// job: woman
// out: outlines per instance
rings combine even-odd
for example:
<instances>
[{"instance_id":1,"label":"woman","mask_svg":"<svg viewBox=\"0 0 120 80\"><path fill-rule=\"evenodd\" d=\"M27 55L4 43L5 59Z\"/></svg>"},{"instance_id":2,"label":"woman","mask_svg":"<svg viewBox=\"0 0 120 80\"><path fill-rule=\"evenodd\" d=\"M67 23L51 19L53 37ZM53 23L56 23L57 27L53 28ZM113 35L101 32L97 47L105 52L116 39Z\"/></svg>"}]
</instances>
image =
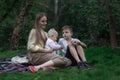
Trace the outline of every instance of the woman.
<instances>
[{"instance_id":1,"label":"woman","mask_svg":"<svg viewBox=\"0 0 120 80\"><path fill-rule=\"evenodd\" d=\"M54 69L57 67L65 67L70 65L71 63L71 61L70 60L66 58L56 54L52 54L53 50L54 49L46 49L45 47L45 43L47 39L47 33L43 30L46 28L47 22L47 18L45 14L46 13L40 13L38 14L37 15L35 21L35 23L32 30L31 31L29 35L27 48L29 51L28 55L29 61L33 66L29 66L29 69L34 73L40 69L46 70L51 68Z\"/></svg>"}]
</instances>

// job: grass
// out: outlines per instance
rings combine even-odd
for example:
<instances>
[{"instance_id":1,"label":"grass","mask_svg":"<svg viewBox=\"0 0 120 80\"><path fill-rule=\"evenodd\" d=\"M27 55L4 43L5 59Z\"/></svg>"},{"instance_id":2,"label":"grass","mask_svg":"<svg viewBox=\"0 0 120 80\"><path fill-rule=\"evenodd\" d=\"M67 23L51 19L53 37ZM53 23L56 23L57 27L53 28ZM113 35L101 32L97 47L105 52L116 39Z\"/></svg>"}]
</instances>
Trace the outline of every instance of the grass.
<instances>
[{"instance_id":1,"label":"grass","mask_svg":"<svg viewBox=\"0 0 120 80\"><path fill-rule=\"evenodd\" d=\"M84 49L85 53L86 53L86 57L88 61L92 65L93 69L89 70L84 70L86 71L79 70L75 67L71 68L66 68L57 70L53 72L45 72L41 70L40 69L37 73L33 74L29 71L29 70L25 72L20 72L16 71L12 72L5 72L0 74L0 80L120 80L120 59L119 61L120 57L120 49L112 49L109 47L92 47ZM20 50L22 51L13 52L9 51L0 51L0 58L9 57L15 56L20 54L24 52L24 50Z\"/></svg>"}]
</instances>

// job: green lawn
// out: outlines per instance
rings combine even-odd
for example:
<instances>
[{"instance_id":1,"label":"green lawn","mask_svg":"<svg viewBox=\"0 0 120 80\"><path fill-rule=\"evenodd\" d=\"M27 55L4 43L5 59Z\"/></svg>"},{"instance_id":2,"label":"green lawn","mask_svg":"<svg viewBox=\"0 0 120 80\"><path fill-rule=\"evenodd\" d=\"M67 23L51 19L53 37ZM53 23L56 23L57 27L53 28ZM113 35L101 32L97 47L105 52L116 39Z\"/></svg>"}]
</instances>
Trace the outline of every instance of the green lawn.
<instances>
[{"instance_id":1,"label":"green lawn","mask_svg":"<svg viewBox=\"0 0 120 80\"><path fill-rule=\"evenodd\" d=\"M119 61L120 57L120 48L118 49L112 49L108 47L92 47L84 49L85 53L86 53L86 57L88 61L89 62L90 62L93 68L94 69L88 70L80 70L75 67L71 68L66 68L57 70L53 72L45 72L41 70L40 70L36 73L34 74L29 71L23 72L19 72L17 71L13 72L9 72L1 73L0 76L0 80L120 80L120 59ZM18 55L24 52L24 50L20 50L22 51L13 52L7 51L0 51L0 58L8 57L12 57L13 56Z\"/></svg>"}]
</instances>

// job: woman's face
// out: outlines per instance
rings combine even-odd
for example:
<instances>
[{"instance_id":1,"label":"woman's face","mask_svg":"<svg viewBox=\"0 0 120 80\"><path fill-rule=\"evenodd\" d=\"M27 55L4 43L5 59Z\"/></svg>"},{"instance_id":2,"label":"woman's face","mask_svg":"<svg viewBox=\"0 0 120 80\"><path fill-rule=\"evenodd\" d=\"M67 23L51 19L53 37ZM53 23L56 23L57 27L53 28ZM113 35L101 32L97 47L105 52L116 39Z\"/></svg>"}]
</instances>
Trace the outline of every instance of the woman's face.
<instances>
[{"instance_id":1,"label":"woman's face","mask_svg":"<svg viewBox=\"0 0 120 80\"><path fill-rule=\"evenodd\" d=\"M45 29L47 24L47 18L48 17L44 16L39 20L40 27L43 29Z\"/></svg>"},{"instance_id":2,"label":"woman's face","mask_svg":"<svg viewBox=\"0 0 120 80\"><path fill-rule=\"evenodd\" d=\"M71 38L71 37L73 33L68 29L66 29L62 31L63 36L66 40Z\"/></svg>"}]
</instances>

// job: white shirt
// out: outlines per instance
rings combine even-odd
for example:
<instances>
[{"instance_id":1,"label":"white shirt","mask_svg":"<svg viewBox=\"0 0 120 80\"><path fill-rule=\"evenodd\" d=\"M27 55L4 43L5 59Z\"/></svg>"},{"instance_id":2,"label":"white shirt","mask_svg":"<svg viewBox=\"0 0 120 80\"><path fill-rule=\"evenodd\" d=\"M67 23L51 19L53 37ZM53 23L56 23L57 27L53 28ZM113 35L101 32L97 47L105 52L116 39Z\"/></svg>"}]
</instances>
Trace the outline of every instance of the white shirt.
<instances>
[{"instance_id":1,"label":"white shirt","mask_svg":"<svg viewBox=\"0 0 120 80\"><path fill-rule=\"evenodd\" d=\"M66 54L68 45L67 40L63 39L65 38L60 38L58 42L58 44L65 46L64 47L62 50L62 51L64 54L65 56ZM75 38L71 38L71 40L74 40L81 41Z\"/></svg>"},{"instance_id":2,"label":"white shirt","mask_svg":"<svg viewBox=\"0 0 120 80\"><path fill-rule=\"evenodd\" d=\"M46 42L45 48L51 48L55 51L52 52L55 54L59 54L59 50L61 47L61 45L60 45L56 42L49 38L48 38Z\"/></svg>"}]
</instances>

